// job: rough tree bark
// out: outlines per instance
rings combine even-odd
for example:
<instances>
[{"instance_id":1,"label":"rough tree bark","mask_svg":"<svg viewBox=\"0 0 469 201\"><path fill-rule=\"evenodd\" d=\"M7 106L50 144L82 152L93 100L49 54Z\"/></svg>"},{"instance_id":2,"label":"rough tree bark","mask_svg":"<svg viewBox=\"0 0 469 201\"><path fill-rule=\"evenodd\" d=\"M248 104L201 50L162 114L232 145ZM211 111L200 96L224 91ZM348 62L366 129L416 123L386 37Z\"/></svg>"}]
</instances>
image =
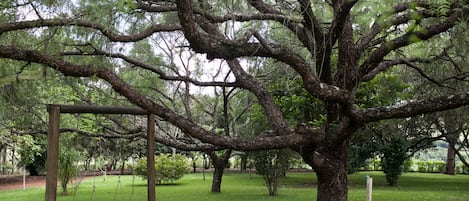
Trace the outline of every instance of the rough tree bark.
<instances>
[{"instance_id":1,"label":"rough tree bark","mask_svg":"<svg viewBox=\"0 0 469 201\"><path fill-rule=\"evenodd\" d=\"M457 132L448 134L446 138L448 143L447 153L447 157L445 169L444 173L447 174L451 175L455 175L456 173L456 164L455 162L456 152L455 148L456 144L458 135L459 137L459 132L455 131Z\"/></svg>"},{"instance_id":2,"label":"rough tree bark","mask_svg":"<svg viewBox=\"0 0 469 201\"><path fill-rule=\"evenodd\" d=\"M292 149L299 153L307 164L309 164L314 170L318 178L317 201L347 201L348 199L347 177L348 167L347 162L349 141L347 138L337 141L332 141L331 138L324 138L320 137L324 140L320 145L316 144ZM336 133L330 133L330 136L346 136L355 130L357 126L352 126L336 130Z\"/></svg>"},{"instance_id":3,"label":"rough tree bark","mask_svg":"<svg viewBox=\"0 0 469 201\"><path fill-rule=\"evenodd\" d=\"M447 157L445 169L444 173L447 174L451 175L455 175L456 174L455 167L455 159L456 155L455 150L453 147L455 145L448 145L447 152Z\"/></svg>"},{"instance_id":4,"label":"rough tree bark","mask_svg":"<svg viewBox=\"0 0 469 201\"><path fill-rule=\"evenodd\" d=\"M207 154L210 158L213 164L214 170L213 174L211 192L213 192L217 193L221 192L221 187L223 174L231 156L231 154L232 150L227 150L221 155L223 156L218 156L215 152L211 151L212 152L206 152Z\"/></svg>"}]
</instances>

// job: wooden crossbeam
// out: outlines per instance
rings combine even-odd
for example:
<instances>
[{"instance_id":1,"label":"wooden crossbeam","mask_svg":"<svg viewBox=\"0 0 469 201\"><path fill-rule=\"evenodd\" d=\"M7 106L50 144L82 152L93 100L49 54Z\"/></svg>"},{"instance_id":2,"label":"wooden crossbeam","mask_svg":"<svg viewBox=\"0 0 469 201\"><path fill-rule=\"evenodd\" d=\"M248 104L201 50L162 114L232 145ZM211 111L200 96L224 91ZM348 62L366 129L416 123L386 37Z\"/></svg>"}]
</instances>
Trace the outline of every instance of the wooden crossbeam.
<instances>
[{"instance_id":1,"label":"wooden crossbeam","mask_svg":"<svg viewBox=\"0 0 469 201\"><path fill-rule=\"evenodd\" d=\"M47 109L49 113L49 129L48 133L47 156L46 194L45 201L56 201L58 170L59 131L60 129L60 113L79 113L102 114L118 114L141 115L147 115L147 124L148 128L147 145L148 156L147 154L148 170L148 201L156 201L155 182L154 156L155 132L155 116L140 108L130 107L106 106L78 105L48 105Z\"/></svg>"},{"instance_id":2,"label":"wooden crossbeam","mask_svg":"<svg viewBox=\"0 0 469 201\"><path fill-rule=\"evenodd\" d=\"M48 105L48 110L52 107L57 107L60 109L60 113L69 113L69 114L73 113L80 114L78 113L100 114L120 114L141 115L149 115L150 113L145 110L141 108L133 107L111 106L107 106L85 105Z\"/></svg>"}]
</instances>

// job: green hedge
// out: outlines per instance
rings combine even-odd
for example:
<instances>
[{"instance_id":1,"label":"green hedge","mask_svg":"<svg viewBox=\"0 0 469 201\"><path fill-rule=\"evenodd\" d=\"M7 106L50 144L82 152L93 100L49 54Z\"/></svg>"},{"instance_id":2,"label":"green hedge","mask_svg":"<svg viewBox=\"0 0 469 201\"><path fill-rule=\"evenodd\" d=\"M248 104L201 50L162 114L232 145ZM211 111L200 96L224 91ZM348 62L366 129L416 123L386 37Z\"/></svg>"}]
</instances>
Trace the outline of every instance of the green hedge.
<instances>
[{"instance_id":1,"label":"green hedge","mask_svg":"<svg viewBox=\"0 0 469 201\"><path fill-rule=\"evenodd\" d=\"M181 178L190 171L187 161L187 159L185 156L177 154L173 155L165 154L161 154L155 158L155 171L156 181L158 184L165 183L170 183L175 181ZM140 176L145 179L147 179L148 170L147 169L147 162L146 158L141 158L137 163L135 169L136 174Z\"/></svg>"},{"instance_id":2,"label":"green hedge","mask_svg":"<svg viewBox=\"0 0 469 201\"><path fill-rule=\"evenodd\" d=\"M445 165L447 164L443 161L421 161L417 162L417 168L419 172L428 173L442 173L445 169Z\"/></svg>"}]
</instances>

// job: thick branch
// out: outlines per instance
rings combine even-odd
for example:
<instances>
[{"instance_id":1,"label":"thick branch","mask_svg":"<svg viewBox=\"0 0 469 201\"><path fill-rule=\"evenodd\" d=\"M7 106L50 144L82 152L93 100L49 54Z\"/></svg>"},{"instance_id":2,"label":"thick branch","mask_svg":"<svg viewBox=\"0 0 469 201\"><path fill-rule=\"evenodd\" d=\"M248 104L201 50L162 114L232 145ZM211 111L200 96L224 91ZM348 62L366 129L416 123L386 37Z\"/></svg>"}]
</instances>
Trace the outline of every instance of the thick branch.
<instances>
[{"instance_id":1,"label":"thick branch","mask_svg":"<svg viewBox=\"0 0 469 201\"><path fill-rule=\"evenodd\" d=\"M458 94L453 95L437 97L425 100L413 101L397 105L378 108L369 108L369 109L353 111L353 116L361 121L365 123L369 122L373 122L385 119L404 118L418 115L446 110L453 109L463 106L469 105L469 92Z\"/></svg>"},{"instance_id":2,"label":"thick branch","mask_svg":"<svg viewBox=\"0 0 469 201\"><path fill-rule=\"evenodd\" d=\"M288 130L288 125L285 120L280 110L275 103L274 99L271 95L263 86L259 81L255 79L250 75L246 73L237 60L229 60L228 63L230 67L235 75L238 81L246 88L247 88L254 93L264 108L264 110L271 123L272 127L278 130Z\"/></svg>"},{"instance_id":3,"label":"thick branch","mask_svg":"<svg viewBox=\"0 0 469 201\"><path fill-rule=\"evenodd\" d=\"M297 39L303 43L306 48L314 55L315 54L316 44L323 40L323 33L318 21L316 19L313 14L310 6L307 2L302 2L302 10L304 13L304 18L308 18L303 20L303 27L299 23L295 23L291 20L285 21L287 20L277 20L277 22L288 28L293 34L297 36ZM267 14L285 16L281 11L276 9L272 6L267 4L261 0L248 0L248 3L262 13ZM308 27L310 22L313 27L314 28Z\"/></svg>"},{"instance_id":4,"label":"thick branch","mask_svg":"<svg viewBox=\"0 0 469 201\"><path fill-rule=\"evenodd\" d=\"M338 102L347 105L351 105L351 95L346 91L325 83L320 83L316 76L312 72L311 66L299 55L287 49L272 45L268 49L259 44L251 43L241 43L224 39L217 35L208 35L199 31L195 18L192 13L192 8L190 0L178 0L178 13L185 37L190 42L191 46L196 52L203 53L207 53L209 58L218 58L231 59L243 56L258 56L274 58L286 63L296 70L302 77L306 89L313 95L322 100Z\"/></svg>"},{"instance_id":5,"label":"thick branch","mask_svg":"<svg viewBox=\"0 0 469 201\"><path fill-rule=\"evenodd\" d=\"M243 69L238 60L239 59L226 60L229 66L235 76L237 81L242 87L250 90L257 98L260 103L264 108L266 115L271 123L271 126L278 131L288 131L289 127L284 118L280 110L275 103L274 99L265 87L257 80ZM224 35L212 24L203 22L201 27L208 33L221 38ZM261 42L264 46L268 46L258 34L254 34ZM229 126L225 126L225 131L228 131ZM270 47L266 47L270 52ZM225 118L225 123L229 123L228 122ZM224 114L227 115L227 113Z\"/></svg>"},{"instance_id":6,"label":"thick branch","mask_svg":"<svg viewBox=\"0 0 469 201\"><path fill-rule=\"evenodd\" d=\"M27 51L9 46L0 46L0 57L23 61L27 61L44 64L60 72L66 76L81 77L98 77L108 82L113 88L117 92L128 99L132 103L160 117L181 129L184 133L196 138L205 143L209 143L217 146L239 150L257 150L283 148L291 146L311 143L316 133L308 136L295 134L293 131L286 131L280 135L275 137L260 137L252 139L246 139L236 138L220 135L206 130L200 126L169 109L152 101L131 87L121 79L113 72L102 67L77 65L72 64L35 51Z\"/></svg>"},{"instance_id":7,"label":"thick branch","mask_svg":"<svg viewBox=\"0 0 469 201\"><path fill-rule=\"evenodd\" d=\"M60 128L59 131L61 133L76 133L83 136L89 137L93 137L111 139L129 139L142 138L146 136L139 130L138 132L130 132L123 134L113 134L95 133L82 130L74 128ZM32 135L41 134L45 134L49 133L45 130L38 130L40 131L20 132L15 132L18 134L25 135L27 134Z\"/></svg>"},{"instance_id":8,"label":"thick branch","mask_svg":"<svg viewBox=\"0 0 469 201\"><path fill-rule=\"evenodd\" d=\"M386 21L380 18L390 15L400 13L409 9L410 5L417 6L424 8L428 7L428 3L425 1L421 1L419 0L414 2L406 2L398 5L394 7L393 11L390 13L385 13L377 17L378 20L374 22L370 30L370 32L359 39L356 44L359 51L362 52L367 48L372 46L373 43L371 42L377 35L383 31L388 29L392 26L395 26L409 22L413 16L409 13L405 14L397 15L390 20ZM436 16L427 10L422 10L420 11L416 11L416 15L422 16L422 18L432 17Z\"/></svg>"},{"instance_id":9,"label":"thick branch","mask_svg":"<svg viewBox=\"0 0 469 201\"><path fill-rule=\"evenodd\" d=\"M133 140L139 138L146 139L146 134L140 130L137 132L131 132L124 134L118 135L114 134L94 133L78 129L72 128L60 128L59 133L76 133L82 136L89 137L101 138L110 139L124 139ZM215 145L201 143L197 144L189 144L166 138L156 135L156 142L185 151L209 151L222 150L222 148L214 146ZM25 132L17 133L20 134L28 134L32 135L39 134L47 134L47 131L39 131Z\"/></svg>"},{"instance_id":10,"label":"thick branch","mask_svg":"<svg viewBox=\"0 0 469 201\"><path fill-rule=\"evenodd\" d=\"M409 32L388 42L382 43L380 47L376 49L360 67L360 71L361 77L365 76L375 68L382 62L384 57L394 50L407 46L414 43L430 39L434 36L446 31L455 25L458 20L466 14L469 13L469 9L455 9L452 14L448 17L443 22L431 25L420 31Z\"/></svg>"},{"instance_id":11,"label":"thick branch","mask_svg":"<svg viewBox=\"0 0 469 201\"><path fill-rule=\"evenodd\" d=\"M15 22L11 23L7 23L0 25L0 36L4 33L19 30L36 28L47 27L74 26L89 28L99 31L109 39L109 40L119 42L133 42L141 40L157 32L168 32L180 30L182 28L178 25L174 24L155 24L150 26L144 30L139 33L134 34L130 35L125 35L119 34L100 24L87 21L83 20L69 19L47 19L45 20L38 20Z\"/></svg>"},{"instance_id":12,"label":"thick branch","mask_svg":"<svg viewBox=\"0 0 469 201\"><path fill-rule=\"evenodd\" d=\"M331 27L329 28L329 32L327 33L326 40L328 40L327 45L329 45L333 46L341 34L344 26L349 16L350 11L354 5L359 1L357 0L348 0L344 1L334 1L334 19L333 19ZM351 38L353 37L351 36L346 36Z\"/></svg>"},{"instance_id":13,"label":"thick branch","mask_svg":"<svg viewBox=\"0 0 469 201\"><path fill-rule=\"evenodd\" d=\"M239 83L227 82L218 82L214 81L208 82L201 81L191 78L187 76L173 76L169 75L163 71L154 66L137 59L132 58L120 53L111 53L96 49L92 52L66 52L61 55L71 56L72 55L81 55L85 56L94 55L100 55L109 57L114 58L118 58L123 60L137 67L150 71L150 72L158 74L160 79L170 81L179 81L188 82L197 86L209 86L232 87L240 87Z\"/></svg>"},{"instance_id":14,"label":"thick branch","mask_svg":"<svg viewBox=\"0 0 469 201\"><path fill-rule=\"evenodd\" d=\"M371 80L377 76L378 74L387 70L394 66L401 64L406 64L406 62L422 62L426 63L429 61L419 58L410 58L406 59L402 58L398 58L393 60L388 61L384 61L382 62L375 68L367 74L362 77L361 81L366 82Z\"/></svg>"},{"instance_id":15,"label":"thick branch","mask_svg":"<svg viewBox=\"0 0 469 201\"><path fill-rule=\"evenodd\" d=\"M160 13L165 12L170 12L175 11L177 10L176 6L172 3L166 2L160 2L144 0L137 0L137 8L141 9L145 11L152 12Z\"/></svg>"}]
</instances>

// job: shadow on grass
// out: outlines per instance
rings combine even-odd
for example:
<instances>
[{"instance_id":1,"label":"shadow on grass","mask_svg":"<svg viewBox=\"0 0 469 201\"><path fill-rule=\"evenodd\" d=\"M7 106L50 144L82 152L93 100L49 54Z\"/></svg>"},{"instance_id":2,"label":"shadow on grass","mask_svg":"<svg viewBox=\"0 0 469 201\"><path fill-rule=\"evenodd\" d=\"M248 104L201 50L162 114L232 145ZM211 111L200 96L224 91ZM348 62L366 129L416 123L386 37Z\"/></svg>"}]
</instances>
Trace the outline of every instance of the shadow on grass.
<instances>
[{"instance_id":1,"label":"shadow on grass","mask_svg":"<svg viewBox=\"0 0 469 201\"><path fill-rule=\"evenodd\" d=\"M181 183L164 183L162 184L157 184L154 186L182 186L186 184ZM147 187L147 184L137 184L133 185L131 184L127 186L143 187Z\"/></svg>"}]
</instances>

